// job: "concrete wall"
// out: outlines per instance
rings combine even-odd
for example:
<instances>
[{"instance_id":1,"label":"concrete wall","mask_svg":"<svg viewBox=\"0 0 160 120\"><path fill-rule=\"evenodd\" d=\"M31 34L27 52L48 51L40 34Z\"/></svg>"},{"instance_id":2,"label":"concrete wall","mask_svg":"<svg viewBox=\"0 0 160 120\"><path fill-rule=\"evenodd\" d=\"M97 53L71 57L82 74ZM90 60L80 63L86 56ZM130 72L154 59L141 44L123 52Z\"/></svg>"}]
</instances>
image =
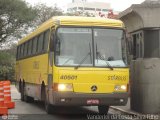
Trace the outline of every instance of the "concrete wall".
<instances>
[{"instance_id":1,"label":"concrete wall","mask_svg":"<svg viewBox=\"0 0 160 120\"><path fill-rule=\"evenodd\" d=\"M129 8L119 14L119 18L123 21L126 27L128 32L132 35L132 39L134 51L133 53L135 60L131 62L131 85L130 83L131 89L131 109L141 113L155 114L160 113L160 93L159 95L160 89L160 20L160 0L152 1L148 0L141 4L133 5ZM139 38L137 37L134 38L134 35L137 36L139 31L143 33L143 40L142 44L139 44ZM141 48L142 52L144 50L143 54L141 56L137 55L137 51L140 51ZM142 45L142 47L139 46Z\"/></svg>"},{"instance_id":2,"label":"concrete wall","mask_svg":"<svg viewBox=\"0 0 160 120\"><path fill-rule=\"evenodd\" d=\"M141 113L149 114L155 114L160 113L160 58L151 58L149 59L137 59L136 61L132 61L131 64L131 109Z\"/></svg>"}]
</instances>

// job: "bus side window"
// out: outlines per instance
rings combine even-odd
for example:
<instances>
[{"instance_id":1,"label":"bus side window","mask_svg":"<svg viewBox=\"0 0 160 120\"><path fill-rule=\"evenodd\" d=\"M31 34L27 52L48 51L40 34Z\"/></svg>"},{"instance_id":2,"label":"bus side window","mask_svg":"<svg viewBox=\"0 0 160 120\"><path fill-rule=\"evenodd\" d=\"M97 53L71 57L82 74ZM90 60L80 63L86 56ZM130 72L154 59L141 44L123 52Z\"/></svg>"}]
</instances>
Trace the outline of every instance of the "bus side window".
<instances>
[{"instance_id":1,"label":"bus side window","mask_svg":"<svg viewBox=\"0 0 160 120\"><path fill-rule=\"evenodd\" d=\"M29 50L29 41L27 41L27 47L26 56L28 56Z\"/></svg>"},{"instance_id":2,"label":"bus side window","mask_svg":"<svg viewBox=\"0 0 160 120\"><path fill-rule=\"evenodd\" d=\"M35 37L34 39L33 37L33 41L32 52L34 54L36 54L37 50L37 37Z\"/></svg>"},{"instance_id":3,"label":"bus side window","mask_svg":"<svg viewBox=\"0 0 160 120\"><path fill-rule=\"evenodd\" d=\"M43 44L43 33L41 33L38 38L38 53L41 53L42 52Z\"/></svg>"},{"instance_id":4,"label":"bus side window","mask_svg":"<svg viewBox=\"0 0 160 120\"><path fill-rule=\"evenodd\" d=\"M28 56L30 56L32 53L32 40L29 40L28 52Z\"/></svg>"},{"instance_id":5,"label":"bus side window","mask_svg":"<svg viewBox=\"0 0 160 120\"><path fill-rule=\"evenodd\" d=\"M36 53L38 53L39 40L39 36L38 36L34 38L38 39L37 40Z\"/></svg>"},{"instance_id":6,"label":"bus side window","mask_svg":"<svg viewBox=\"0 0 160 120\"><path fill-rule=\"evenodd\" d=\"M48 30L44 32L43 43L43 50L46 51L48 50L48 46L49 36L49 30Z\"/></svg>"},{"instance_id":7,"label":"bus side window","mask_svg":"<svg viewBox=\"0 0 160 120\"><path fill-rule=\"evenodd\" d=\"M21 44L19 47L19 52L18 57L20 60L21 56Z\"/></svg>"},{"instance_id":8,"label":"bus side window","mask_svg":"<svg viewBox=\"0 0 160 120\"><path fill-rule=\"evenodd\" d=\"M27 46L28 46L27 42L25 43L24 44L24 51L23 56L26 57L27 53Z\"/></svg>"},{"instance_id":9,"label":"bus side window","mask_svg":"<svg viewBox=\"0 0 160 120\"><path fill-rule=\"evenodd\" d=\"M22 44L21 47L21 53L20 58L24 57L23 56L24 50L24 44Z\"/></svg>"},{"instance_id":10,"label":"bus side window","mask_svg":"<svg viewBox=\"0 0 160 120\"><path fill-rule=\"evenodd\" d=\"M16 58L16 61L18 59L19 51L19 46L17 46Z\"/></svg>"}]
</instances>

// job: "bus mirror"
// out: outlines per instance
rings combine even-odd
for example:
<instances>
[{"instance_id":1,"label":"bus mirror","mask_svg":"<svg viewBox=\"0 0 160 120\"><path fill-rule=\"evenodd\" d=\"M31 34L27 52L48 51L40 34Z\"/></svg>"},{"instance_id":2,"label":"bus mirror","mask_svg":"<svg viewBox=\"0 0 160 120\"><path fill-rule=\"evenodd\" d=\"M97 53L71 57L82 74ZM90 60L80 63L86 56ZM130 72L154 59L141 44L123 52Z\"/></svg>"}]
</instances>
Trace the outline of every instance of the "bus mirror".
<instances>
[{"instance_id":1,"label":"bus mirror","mask_svg":"<svg viewBox=\"0 0 160 120\"><path fill-rule=\"evenodd\" d=\"M60 55L60 40L58 38L55 45L55 53L56 55Z\"/></svg>"},{"instance_id":2,"label":"bus mirror","mask_svg":"<svg viewBox=\"0 0 160 120\"><path fill-rule=\"evenodd\" d=\"M54 51L54 47L55 35L53 32L50 38L50 45L49 48L50 46L50 51Z\"/></svg>"}]
</instances>

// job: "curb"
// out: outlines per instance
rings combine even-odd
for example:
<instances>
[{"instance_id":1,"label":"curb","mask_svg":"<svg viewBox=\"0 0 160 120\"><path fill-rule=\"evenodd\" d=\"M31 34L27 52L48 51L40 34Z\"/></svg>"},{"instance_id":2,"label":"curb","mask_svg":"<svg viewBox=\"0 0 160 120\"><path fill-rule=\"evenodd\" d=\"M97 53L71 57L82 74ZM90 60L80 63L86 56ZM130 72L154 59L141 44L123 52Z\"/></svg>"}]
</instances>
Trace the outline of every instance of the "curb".
<instances>
[{"instance_id":1,"label":"curb","mask_svg":"<svg viewBox=\"0 0 160 120\"><path fill-rule=\"evenodd\" d=\"M129 115L133 115L136 116L134 115L139 116L143 115L135 112L129 111L119 108L118 107L110 106L110 108L114 110L119 111L123 114Z\"/></svg>"}]
</instances>

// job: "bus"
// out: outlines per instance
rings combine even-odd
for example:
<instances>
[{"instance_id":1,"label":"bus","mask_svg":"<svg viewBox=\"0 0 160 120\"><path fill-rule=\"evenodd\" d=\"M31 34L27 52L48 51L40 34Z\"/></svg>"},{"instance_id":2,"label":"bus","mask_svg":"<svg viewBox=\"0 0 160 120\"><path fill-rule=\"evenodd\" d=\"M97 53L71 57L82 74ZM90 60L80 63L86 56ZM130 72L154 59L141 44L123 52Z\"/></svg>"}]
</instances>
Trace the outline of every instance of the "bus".
<instances>
[{"instance_id":1,"label":"bus","mask_svg":"<svg viewBox=\"0 0 160 120\"><path fill-rule=\"evenodd\" d=\"M53 17L39 26L36 30L19 41L17 46L16 65L16 84L17 88L21 94L21 101L32 102L36 100L44 101L47 114L53 113L56 107L64 106L98 106L99 113L107 114L110 106L121 106L126 105L128 98L128 92L129 70L127 64L126 39L125 35L125 31L123 23L119 20L108 19L104 18L89 17L67 16L56 16L58 17Z\"/></svg>"}]
</instances>

